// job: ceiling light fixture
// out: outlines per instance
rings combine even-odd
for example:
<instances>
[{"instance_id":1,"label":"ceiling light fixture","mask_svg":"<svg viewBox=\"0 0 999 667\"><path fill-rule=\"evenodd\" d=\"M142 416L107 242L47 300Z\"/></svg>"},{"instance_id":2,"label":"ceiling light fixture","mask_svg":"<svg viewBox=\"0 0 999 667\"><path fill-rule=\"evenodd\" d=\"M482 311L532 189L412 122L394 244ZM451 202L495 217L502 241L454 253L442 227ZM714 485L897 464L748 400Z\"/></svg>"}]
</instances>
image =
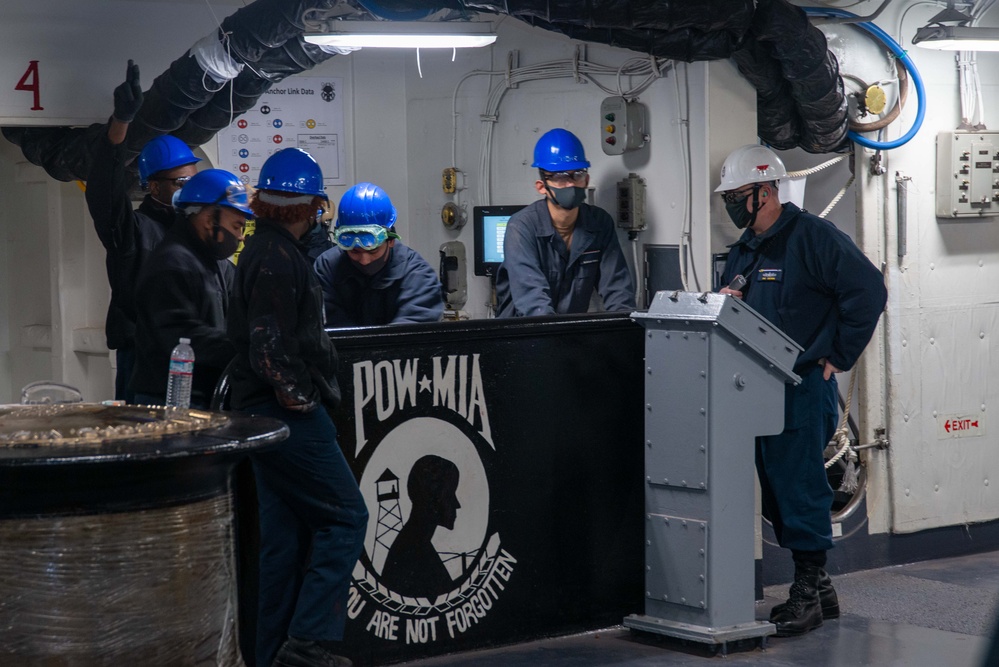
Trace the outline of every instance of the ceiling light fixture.
<instances>
[{"instance_id":1,"label":"ceiling light fixture","mask_svg":"<svg viewBox=\"0 0 999 667\"><path fill-rule=\"evenodd\" d=\"M305 32L305 41L319 45L360 48L445 48L449 49L487 46L495 42L496 36L492 29L492 24L487 22L429 22L407 21L354 21L332 20L321 23L321 31Z\"/></svg>"},{"instance_id":2,"label":"ceiling light fixture","mask_svg":"<svg viewBox=\"0 0 999 667\"><path fill-rule=\"evenodd\" d=\"M969 25L973 21L972 17L954 8L954 2L949 2L948 7L930 19L927 25L917 30L912 43L924 48L940 50L963 51L999 51L999 28L987 28ZM956 25L944 25L951 22Z\"/></svg>"}]
</instances>

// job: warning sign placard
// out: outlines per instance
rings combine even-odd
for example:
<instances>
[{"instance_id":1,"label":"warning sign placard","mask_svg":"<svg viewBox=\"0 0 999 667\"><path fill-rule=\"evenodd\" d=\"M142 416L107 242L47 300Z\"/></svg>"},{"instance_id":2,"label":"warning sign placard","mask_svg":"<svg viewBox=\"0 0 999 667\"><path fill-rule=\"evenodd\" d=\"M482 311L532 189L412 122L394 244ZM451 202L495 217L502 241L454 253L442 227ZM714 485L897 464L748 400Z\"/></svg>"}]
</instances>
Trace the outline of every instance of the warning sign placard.
<instances>
[{"instance_id":1,"label":"warning sign placard","mask_svg":"<svg viewBox=\"0 0 999 667\"><path fill-rule=\"evenodd\" d=\"M218 165L237 175L246 183L253 185L257 183L261 166L271 154L286 147L297 147L307 151L315 158L321 167L326 185L346 185L346 175L343 168L345 158L343 104L342 99L343 79L336 77L291 77L271 87L261 96L255 107L241 116L225 130L218 133Z\"/></svg>"}]
</instances>

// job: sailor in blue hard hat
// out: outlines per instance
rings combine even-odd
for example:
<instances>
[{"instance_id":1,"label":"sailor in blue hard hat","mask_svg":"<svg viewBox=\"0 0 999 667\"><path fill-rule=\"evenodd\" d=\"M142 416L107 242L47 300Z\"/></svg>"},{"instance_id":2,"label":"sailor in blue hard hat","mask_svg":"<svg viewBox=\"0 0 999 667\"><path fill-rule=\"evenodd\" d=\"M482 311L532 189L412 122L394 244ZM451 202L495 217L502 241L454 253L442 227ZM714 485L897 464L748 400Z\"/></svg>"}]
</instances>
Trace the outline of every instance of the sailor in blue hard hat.
<instances>
[{"instance_id":1,"label":"sailor in blue hard hat","mask_svg":"<svg viewBox=\"0 0 999 667\"><path fill-rule=\"evenodd\" d=\"M181 337L190 339L195 356L191 401L192 406L205 408L209 406L215 385L235 352L226 332L226 316L235 270L230 258L242 240L245 223L252 215L247 188L235 175L221 169L206 169L194 175L174 197L179 216L141 269L136 282L136 358L132 384L138 402L145 404L162 404L165 398L171 351Z\"/></svg>"},{"instance_id":2,"label":"sailor in blue hard hat","mask_svg":"<svg viewBox=\"0 0 999 667\"><path fill-rule=\"evenodd\" d=\"M397 212L387 193L379 186L367 181L352 186L340 199L334 233L336 245L319 256L314 266L323 290L327 325L331 327L366 326L441 321L445 309L440 281L437 273L419 253L403 244L395 228Z\"/></svg>"},{"instance_id":3,"label":"sailor in blue hard hat","mask_svg":"<svg viewBox=\"0 0 999 667\"><path fill-rule=\"evenodd\" d=\"M386 266L393 247L399 236L393 228L397 218L397 211L385 191L375 184L364 182L356 185L349 189L340 200L334 233L336 244L345 251L358 270L367 275L373 275Z\"/></svg>"},{"instance_id":4,"label":"sailor in blue hard hat","mask_svg":"<svg viewBox=\"0 0 999 667\"><path fill-rule=\"evenodd\" d=\"M605 210L584 203L589 182L589 162L579 138L568 130L557 128L543 134L535 145L533 167L539 169L535 189L543 198L519 211L510 218L504 235L504 260L496 275L497 317L528 316L588 312L594 292L600 296L604 311L627 311L635 310L634 281L621 250L614 222Z\"/></svg>"},{"instance_id":5,"label":"sailor in blue hard hat","mask_svg":"<svg viewBox=\"0 0 999 667\"><path fill-rule=\"evenodd\" d=\"M114 89L114 110L106 131L94 145L90 171L87 177L86 200L95 229L107 255L106 266L111 295L105 326L108 348L115 350L115 398L132 402L133 394L128 385L134 362L135 315L134 288L139 270L173 224L176 216L171 199L196 172L199 160L184 141L170 135L159 136L146 143L137 160L142 185L149 190L136 210L132 206L130 163L132 156L125 141L130 124L139 111L143 101L138 65L129 60L125 81Z\"/></svg>"},{"instance_id":6,"label":"sailor in blue hard hat","mask_svg":"<svg viewBox=\"0 0 999 667\"><path fill-rule=\"evenodd\" d=\"M208 169L198 173L189 180L174 198L174 206L188 215L188 220L197 235L203 242L216 261L230 258L243 240L246 221L253 217L246 186L234 175L222 169Z\"/></svg>"},{"instance_id":7,"label":"sailor in blue hard hat","mask_svg":"<svg viewBox=\"0 0 999 667\"><path fill-rule=\"evenodd\" d=\"M338 356L323 325L322 292L303 240L317 224L316 211L326 198L320 166L306 151L288 147L271 155L264 163L251 205L256 215L256 226L239 258L227 326L235 351L231 374L231 404L233 408L287 423L289 435L277 448L251 455L257 491L260 546L257 625L255 633L256 665L347 665L351 662L335 654L329 644L343 640L353 568L363 548L368 515L357 481L338 445L336 428L328 415L339 406L341 394L336 375Z\"/></svg>"}]
</instances>

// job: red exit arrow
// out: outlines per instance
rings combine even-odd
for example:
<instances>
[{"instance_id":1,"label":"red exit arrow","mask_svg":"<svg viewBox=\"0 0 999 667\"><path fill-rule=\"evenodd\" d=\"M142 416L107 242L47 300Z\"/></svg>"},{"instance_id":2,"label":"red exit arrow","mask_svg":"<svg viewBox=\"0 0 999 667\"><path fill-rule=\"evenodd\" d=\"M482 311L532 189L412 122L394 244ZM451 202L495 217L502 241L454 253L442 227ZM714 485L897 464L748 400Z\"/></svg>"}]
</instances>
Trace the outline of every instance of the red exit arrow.
<instances>
[{"instance_id":1,"label":"red exit arrow","mask_svg":"<svg viewBox=\"0 0 999 667\"><path fill-rule=\"evenodd\" d=\"M966 430L979 427L979 421L977 420L973 421L969 419L961 420L948 420L945 423L944 427L946 432L949 433L953 430Z\"/></svg>"}]
</instances>

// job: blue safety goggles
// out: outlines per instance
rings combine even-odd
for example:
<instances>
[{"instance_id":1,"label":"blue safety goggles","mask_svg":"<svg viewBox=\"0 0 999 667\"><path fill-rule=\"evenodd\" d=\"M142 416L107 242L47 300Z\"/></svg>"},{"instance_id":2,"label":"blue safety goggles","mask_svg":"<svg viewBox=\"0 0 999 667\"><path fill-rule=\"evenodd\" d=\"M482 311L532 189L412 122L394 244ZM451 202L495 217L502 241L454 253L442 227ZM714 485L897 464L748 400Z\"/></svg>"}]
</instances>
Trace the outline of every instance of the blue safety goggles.
<instances>
[{"instance_id":1,"label":"blue safety goggles","mask_svg":"<svg viewBox=\"0 0 999 667\"><path fill-rule=\"evenodd\" d=\"M341 249L348 250L359 248L366 250L374 250L384 243L389 237L388 230L380 225L364 225L360 226L343 227L335 231L335 242Z\"/></svg>"}]
</instances>

